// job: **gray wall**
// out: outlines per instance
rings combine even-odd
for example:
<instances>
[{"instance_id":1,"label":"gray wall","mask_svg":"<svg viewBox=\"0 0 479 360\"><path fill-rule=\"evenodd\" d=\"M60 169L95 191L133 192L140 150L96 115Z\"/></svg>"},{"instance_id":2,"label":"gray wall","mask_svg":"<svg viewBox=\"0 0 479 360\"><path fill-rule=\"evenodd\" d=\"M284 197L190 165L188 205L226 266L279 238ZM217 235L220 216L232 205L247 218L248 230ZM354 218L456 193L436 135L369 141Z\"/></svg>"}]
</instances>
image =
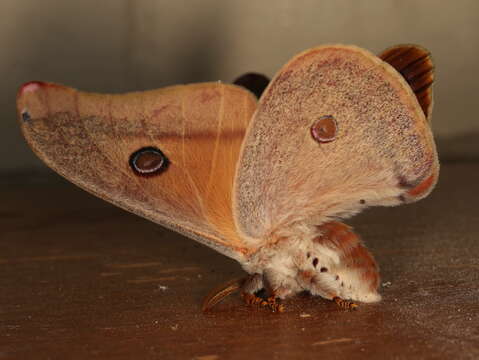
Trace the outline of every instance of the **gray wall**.
<instances>
[{"instance_id":1,"label":"gray wall","mask_svg":"<svg viewBox=\"0 0 479 360\"><path fill-rule=\"evenodd\" d=\"M324 43L340 43L355 44L376 52L396 43L418 43L432 50L437 68L433 125L439 144L441 159L479 158L479 147L475 140L479 132L479 121L474 110L479 92L479 0L440 1L436 0L262 0L174 0L41 0L0 0L0 71L2 78L0 85L0 152L2 156L0 171L36 169L45 169L24 144L15 120L15 93L19 85L30 80L54 81L90 91L117 92L154 88L177 83L217 80L230 81L239 74L252 70L271 75L291 57L300 51Z\"/></svg>"}]
</instances>

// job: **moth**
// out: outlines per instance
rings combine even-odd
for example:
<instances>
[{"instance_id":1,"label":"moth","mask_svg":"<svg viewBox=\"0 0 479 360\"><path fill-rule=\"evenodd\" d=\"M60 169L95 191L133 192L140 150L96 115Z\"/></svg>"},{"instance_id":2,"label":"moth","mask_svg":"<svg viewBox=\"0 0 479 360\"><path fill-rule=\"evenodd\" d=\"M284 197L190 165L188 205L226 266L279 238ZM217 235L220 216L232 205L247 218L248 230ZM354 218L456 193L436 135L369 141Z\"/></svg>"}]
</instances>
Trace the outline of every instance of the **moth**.
<instances>
[{"instance_id":1,"label":"moth","mask_svg":"<svg viewBox=\"0 0 479 360\"><path fill-rule=\"evenodd\" d=\"M427 196L437 183L439 164L431 127L433 64L428 50L415 45L399 45L388 49L377 56L356 46L326 45L304 51L285 64L270 81L251 75L238 81L239 85L213 82L173 86L156 90L115 95L87 93L57 84L36 81L24 84L18 91L17 108L21 129L32 150L51 168L85 190L120 207L194 239L239 262L249 276L227 284L206 298L202 308L208 309L228 294L240 289L246 303L266 306L275 311L284 311L281 300L303 291L329 299L346 308L355 308L358 302L378 302L379 267L359 237L343 220L371 206L392 206L414 202ZM266 289L268 295L259 298L258 291Z\"/></svg>"}]
</instances>

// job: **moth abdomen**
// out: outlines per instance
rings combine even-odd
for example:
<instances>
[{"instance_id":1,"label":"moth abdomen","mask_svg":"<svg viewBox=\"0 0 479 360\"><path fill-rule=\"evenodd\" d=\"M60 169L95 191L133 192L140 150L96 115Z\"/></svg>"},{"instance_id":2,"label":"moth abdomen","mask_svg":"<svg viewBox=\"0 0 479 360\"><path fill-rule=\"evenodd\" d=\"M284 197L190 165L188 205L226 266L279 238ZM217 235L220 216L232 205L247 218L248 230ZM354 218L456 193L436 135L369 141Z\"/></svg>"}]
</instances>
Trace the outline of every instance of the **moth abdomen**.
<instances>
[{"instance_id":1,"label":"moth abdomen","mask_svg":"<svg viewBox=\"0 0 479 360\"><path fill-rule=\"evenodd\" d=\"M350 227L342 223L333 221L319 226L322 235L313 241L317 244L326 247L335 251L339 258L339 262L333 270L337 274L334 280L338 281L338 287L344 288L347 284L347 289L341 290L346 293L340 294L342 297L359 299L364 296L375 298L371 295L377 294L377 290L379 283L379 272L377 264L370 252L366 249L358 235L354 233Z\"/></svg>"}]
</instances>

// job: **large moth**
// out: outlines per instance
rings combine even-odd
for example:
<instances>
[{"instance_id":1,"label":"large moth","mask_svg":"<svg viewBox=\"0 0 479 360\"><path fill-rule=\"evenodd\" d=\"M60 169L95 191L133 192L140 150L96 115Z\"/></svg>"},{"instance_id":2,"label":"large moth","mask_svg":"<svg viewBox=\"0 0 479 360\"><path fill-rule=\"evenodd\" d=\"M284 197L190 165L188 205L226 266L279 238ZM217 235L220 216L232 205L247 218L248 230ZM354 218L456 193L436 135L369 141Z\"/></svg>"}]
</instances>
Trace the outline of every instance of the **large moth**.
<instances>
[{"instance_id":1,"label":"large moth","mask_svg":"<svg viewBox=\"0 0 479 360\"><path fill-rule=\"evenodd\" d=\"M174 86L151 91L112 95L87 93L57 84L41 82L26 83L19 90L17 100L18 116L24 136L35 153L50 167L80 187L118 206L190 237L239 262L249 276L241 281L232 282L206 299L204 307L209 307L240 286L246 303L266 305L273 310L283 310L278 300L305 290L351 308L358 302L380 301L378 267L373 257L350 227L340 222L370 206L392 206L416 201L428 195L437 181L439 165L429 121L431 116L433 68L429 53L423 48L412 45L397 45L376 56L356 46L329 45L310 49L294 57L274 76L257 100L253 93L238 85L216 82ZM256 295L264 287L270 295L264 300Z\"/></svg>"}]
</instances>

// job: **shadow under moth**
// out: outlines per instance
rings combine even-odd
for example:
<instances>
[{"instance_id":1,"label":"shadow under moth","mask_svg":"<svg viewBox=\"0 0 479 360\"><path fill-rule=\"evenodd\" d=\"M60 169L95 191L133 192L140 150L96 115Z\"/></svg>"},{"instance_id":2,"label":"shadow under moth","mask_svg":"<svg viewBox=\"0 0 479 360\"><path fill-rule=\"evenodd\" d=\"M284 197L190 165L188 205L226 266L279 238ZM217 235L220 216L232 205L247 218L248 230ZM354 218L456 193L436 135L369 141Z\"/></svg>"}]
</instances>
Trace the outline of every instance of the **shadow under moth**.
<instances>
[{"instance_id":1,"label":"shadow under moth","mask_svg":"<svg viewBox=\"0 0 479 360\"><path fill-rule=\"evenodd\" d=\"M355 302L375 302L380 300L378 265L352 228L339 221L372 206L391 206L414 202L428 195L438 180L439 165L430 123L432 104L433 65L428 51L416 45L399 45L386 50L378 56L356 46L328 45L304 51L288 62L271 80L250 73L233 84L214 82L172 86L156 90L115 95L87 93L57 84L36 81L24 84L18 91L17 108L22 131L33 151L51 168L80 187L118 206L192 238L239 262L249 276L230 282L206 298L202 308L208 309L230 293L239 290L247 303L267 307L274 311L284 311L279 300L303 291L329 299L346 308L356 308ZM263 288L268 292L264 298L256 295Z\"/></svg>"}]
</instances>

